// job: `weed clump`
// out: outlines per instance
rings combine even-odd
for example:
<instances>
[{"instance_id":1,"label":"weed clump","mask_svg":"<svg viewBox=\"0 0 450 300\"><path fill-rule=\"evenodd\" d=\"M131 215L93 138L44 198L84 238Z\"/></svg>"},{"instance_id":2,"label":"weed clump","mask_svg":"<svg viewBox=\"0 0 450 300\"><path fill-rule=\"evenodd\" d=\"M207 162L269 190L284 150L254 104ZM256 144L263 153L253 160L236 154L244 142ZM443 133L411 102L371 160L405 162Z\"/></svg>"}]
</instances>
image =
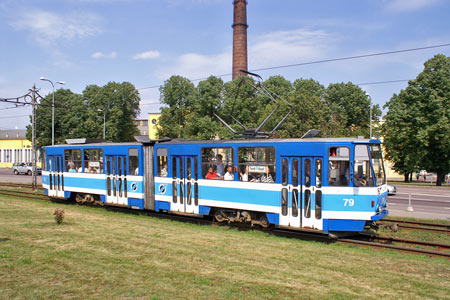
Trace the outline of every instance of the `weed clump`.
<instances>
[{"instance_id":1,"label":"weed clump","mask_svg":"<svg viewBox=\"0 0 450 300\"><path fill-rule=\"evenodd\" d=\"M53 215L55 216L55 222L56 220L57 224L61 224L62 223L64 219L65 211L61 209L57 208L56 208Z\"/></svg>"}]
</instances>

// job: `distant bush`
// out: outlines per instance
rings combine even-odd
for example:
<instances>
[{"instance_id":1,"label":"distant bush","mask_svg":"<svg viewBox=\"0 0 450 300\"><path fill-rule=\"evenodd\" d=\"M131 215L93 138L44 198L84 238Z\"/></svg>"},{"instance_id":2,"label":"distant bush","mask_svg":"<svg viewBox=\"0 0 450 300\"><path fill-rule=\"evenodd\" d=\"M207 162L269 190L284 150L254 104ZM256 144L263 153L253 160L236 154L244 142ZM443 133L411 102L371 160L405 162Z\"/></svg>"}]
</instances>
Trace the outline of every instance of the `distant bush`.
<instances>
[{"instance_id":1,"label":"distant bush","mask_svg":"<svg viewBox=\"0 0 450 300\"><path fill-rule=\"evenodd\" d=\"M64 219L65 211L61 209L57 208L54 212L55 220L58 223L56 224L60 224L62 223Z\"/></svg>"}]
</instances>

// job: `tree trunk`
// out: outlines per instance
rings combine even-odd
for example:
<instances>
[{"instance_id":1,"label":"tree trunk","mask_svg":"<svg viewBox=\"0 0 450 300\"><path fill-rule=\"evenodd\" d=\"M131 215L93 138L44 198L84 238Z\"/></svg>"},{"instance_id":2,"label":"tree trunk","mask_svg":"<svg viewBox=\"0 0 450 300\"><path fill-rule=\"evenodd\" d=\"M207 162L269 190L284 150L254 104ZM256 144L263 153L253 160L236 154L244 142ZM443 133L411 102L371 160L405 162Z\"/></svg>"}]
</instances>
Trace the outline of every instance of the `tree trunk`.
<instances>
[{"instance_id":1,"label":"tree trunk","mask_svg":"<svg viewBox=\"0 0 450 300\"><path fill-rule=\"evenodd\" d=\"M441 186L443 181L444 181L445 175L445 173L439 172L437 172L437 175L436 186Z\"/></svg>"},{"instance_id":2,"label":"tree trunk","mask_svg":"<svg viewBox=\"0 0 450 300\"><path fill-rule=\"evenodd\" d=\"M404 182L409 182L409 177L410 173L406 173L404 176Z\"/></svg>"},{"instance_id":3,"label":"tree trunk","mask_svg":"<svg viewBox=\"0 0 450 300\"><path fill-rule=\"evenodd\" d=\"M413 180L413 175L412 171L409 175L409 181L412 182Z\"/></svg>"}]
</instances>

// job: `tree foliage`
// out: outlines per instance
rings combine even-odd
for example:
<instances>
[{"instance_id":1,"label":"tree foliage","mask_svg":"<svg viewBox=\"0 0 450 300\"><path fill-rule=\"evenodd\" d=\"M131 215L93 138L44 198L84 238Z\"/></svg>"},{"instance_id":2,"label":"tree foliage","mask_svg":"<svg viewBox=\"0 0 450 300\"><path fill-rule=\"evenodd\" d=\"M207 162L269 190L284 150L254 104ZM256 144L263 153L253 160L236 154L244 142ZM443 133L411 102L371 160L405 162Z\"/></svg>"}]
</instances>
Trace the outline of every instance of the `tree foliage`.
<instances>
[{"instance_id":1,"label":"tree foliage","mask_svg":"<svg viewBox=\"0 0 450 300\"><path fill-rule=\"evenodd\" d=\"M408 87L397 95L395 94L385 106L389 110L385 117L386 121L383 126L384 141L388 158L394 162L394 169L406 175L419 169L425 169L431 172L436 172L438 176L437 185L440 185L446 173L450 172L450 58L440 54L425 62L423 71L417 76L415 80L409 81Z\"/></svg>"},{"instance_id":2,"label":"tree foliage","mask_svg":"<svg viewBox=\"0 0 450 300\"><path fill-rule=\"evenodd\" d=\"M255 128L278 106L277 111L261 129L267 132L272 130L291 108L286 102L291 103L293 107L292 112L275 133L280 137L300 137L311 128L320 129L323 137L334 136L346 136L369 135L369 118L370 100L359 87L350 83L333 84L326 88L318 82L311 79L298 79L292 83L281 76L272 76L263 82L263 86L286 101L281 100L280 104L275 103L269 96L256 90L250 85L258 85L252 78L238 78L233 81L225 83L219 78L212 76L201 82L195 87L188 79L178 76L172 76L161 88L161 103L165 104L161 111L158 133L159 137L166 137L192 139L231 138L232 134L213 114L217 114L237 131L242 131L241 127L230 117L233 116L248 128ZM373 109L373 119L377 120L382 113L377 104Z\"/></svg>"},{"instance_id":3,"label":"tree foliage","mask_svg":"<svg viewBox=\"0 0 450 300\"><path fill-rule=\"evenodd\" d=\"M104 113L106 116L106 141L123 142L134 141L134 136L138 134L138 130L134 122L139 112L139 105L140 97L138 92L133 85L127 82L121 83L111 82L104 86L90 85L86 87L82 94L78 94L66 89L60 89L55 92L55 144L61 144L65 143L65 139L86 137L87 138L103 138L103 121ZM36 133L38 146L42 146L51 144L52 116L52 93L43 98L37 108L36 116ZM27 126L27 138L31 141L31 126Z\"/></svg>"}]
</instances>

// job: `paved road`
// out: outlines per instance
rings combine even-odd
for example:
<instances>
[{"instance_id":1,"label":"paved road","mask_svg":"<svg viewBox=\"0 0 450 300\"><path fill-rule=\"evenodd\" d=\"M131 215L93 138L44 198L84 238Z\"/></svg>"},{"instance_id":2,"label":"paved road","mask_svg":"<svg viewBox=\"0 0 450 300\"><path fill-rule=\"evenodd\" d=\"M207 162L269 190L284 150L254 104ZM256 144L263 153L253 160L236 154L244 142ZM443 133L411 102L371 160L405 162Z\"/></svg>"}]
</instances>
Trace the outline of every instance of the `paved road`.
<instances>
[{"instance_id":1,"label":"paved road","mask_svg":"<svg viewBox=\"0 0 450 300\"><path fill-rule=\"evenodd\" d=\"M450 188L445 186L443 187L430 186L429 187L397 186L397 195L388 197L388 207L390 211L390 215L403 216L446 219L450 220ZM407 212L408 202L409 196L411 196L411 204L415 212Z\"/></svg>"},{"instance_id":2,"label":"paved road","mask_svg":"<svg viewBox=\"0 0 450 300\"><path fill-rule=\"evenodd\" d=\"M31 184L32 182L32 176L24 175L15 175L13 174L11 169L7 168L0 168L0 182L5 182L20 183ZM40 185L41 183L41 176L37 176L37 184Z\"/></svg>"}]
</instances>

